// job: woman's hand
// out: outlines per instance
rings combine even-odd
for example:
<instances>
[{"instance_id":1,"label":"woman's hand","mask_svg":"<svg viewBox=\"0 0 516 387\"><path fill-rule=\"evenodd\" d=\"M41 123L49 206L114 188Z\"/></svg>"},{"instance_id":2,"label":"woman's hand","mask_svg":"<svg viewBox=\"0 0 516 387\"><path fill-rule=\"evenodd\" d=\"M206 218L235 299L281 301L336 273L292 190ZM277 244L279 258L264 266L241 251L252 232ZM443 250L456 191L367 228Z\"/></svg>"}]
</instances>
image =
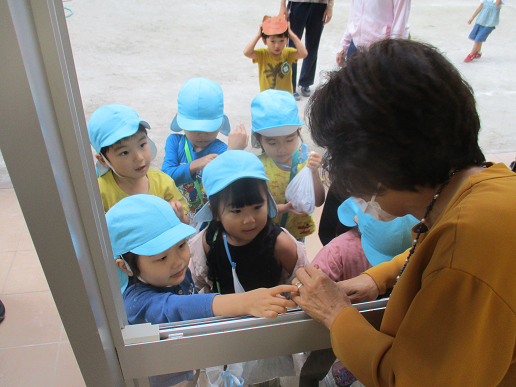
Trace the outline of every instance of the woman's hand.
<instances>
[{"instance_id":1,"label":"woman's hand","mask_svg":"<svg viewBox=\"0 0 516 387\"><path fill-rule=\"evenodd\" d=\"M377 299L379 294L379 290L378 287L372 278L372 277L367 274L363 274L348 280L342 281L337 283L346 293L350 299L352 303L356 303L370 301Z\"/></svg>"},{"instance_id":2,"label":"woman's hand","mask_svg":"<svg viewBox=\"0 0 516 387\"><path fill-rule=\"evenodd\" d=\"M345 291L319 269L311 265L307 266L296 271L296 277L292 282L294 286L301 282L297 292L291 294L291 299L308 314L316 320L322 323L329 329L333 321L344 308L351 306L351 303Z\"/></svg>"}]
</instances>

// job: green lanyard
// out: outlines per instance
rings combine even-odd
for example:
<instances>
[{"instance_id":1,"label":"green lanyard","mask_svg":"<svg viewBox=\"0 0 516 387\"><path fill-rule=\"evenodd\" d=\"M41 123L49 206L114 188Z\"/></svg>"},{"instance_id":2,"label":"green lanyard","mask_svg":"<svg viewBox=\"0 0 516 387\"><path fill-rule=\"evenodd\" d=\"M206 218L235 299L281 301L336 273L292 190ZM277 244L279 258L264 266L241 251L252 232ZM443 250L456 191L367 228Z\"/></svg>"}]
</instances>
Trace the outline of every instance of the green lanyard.
<instances>
[{"instance_id":1,"label":"green lanyard","mask_svg":"<svg viewBox=\"0 0 516 387\"><path fill-rule=\"evenodd\" d=\"M192 207L196 208L203 203L203 199L202 198L203 196L202 191L199 184L197 180L197 175L194 180L194 184L197 191L197 197L195 201L190 203L192 203ZM191 163L192 159L188 143L188 140L185 135L185 144L184 146L187 159L188 162Z\"/></svg>"},{"instance_id":2,"label":"green lanyard","mask_svg":"<svg viewBox=\"0 0 516 387\"><path fill-rule=\"evenodd\" d=\"M292 157L292 163L290 175L289 182L294 178L297 172L298 163L299 151L296 151ZM287 221L289 213L290 212L287 212L282 214L280 225L283 228L285 228ZM285 204L287 204L287 202L285 199Z\"/></svg>"}]
</instances>

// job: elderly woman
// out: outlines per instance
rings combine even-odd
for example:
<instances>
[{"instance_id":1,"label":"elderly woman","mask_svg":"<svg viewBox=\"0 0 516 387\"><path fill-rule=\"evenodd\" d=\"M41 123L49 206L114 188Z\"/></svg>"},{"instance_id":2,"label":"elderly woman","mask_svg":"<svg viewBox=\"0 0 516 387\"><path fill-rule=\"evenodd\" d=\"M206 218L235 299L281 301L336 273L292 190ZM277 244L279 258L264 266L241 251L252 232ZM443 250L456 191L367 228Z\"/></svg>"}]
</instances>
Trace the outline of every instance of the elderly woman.
<instances>
[{"instance_id":1,"label":"elderly woman","mask_svg":"<svg viewBox=\"0 0 516 387\"><path fill-rule=\"evenodd\" d=\"M413 246L406 254L378 266L352 280L337 284L312 265L299 270L293 283L298 285L300 291L291 297L305 311L330 329L333 351L342 362L365 386L516 386L516 250L514 242L516 231L516 175L503 164L485 163L478 144L479 120L472 91L456 69L432 46L405 40L383 40L356 54L342 69L331 74L327 83L316 91L308 109L313 140L331 154L330 171L333 182L354 196L366 200L372 212L395 216L411 214L422 221L413 228ZM394 286L379 332L373 328L351 304L348 294L360 300L372 299Z\"/></svg>"}]
</instances>

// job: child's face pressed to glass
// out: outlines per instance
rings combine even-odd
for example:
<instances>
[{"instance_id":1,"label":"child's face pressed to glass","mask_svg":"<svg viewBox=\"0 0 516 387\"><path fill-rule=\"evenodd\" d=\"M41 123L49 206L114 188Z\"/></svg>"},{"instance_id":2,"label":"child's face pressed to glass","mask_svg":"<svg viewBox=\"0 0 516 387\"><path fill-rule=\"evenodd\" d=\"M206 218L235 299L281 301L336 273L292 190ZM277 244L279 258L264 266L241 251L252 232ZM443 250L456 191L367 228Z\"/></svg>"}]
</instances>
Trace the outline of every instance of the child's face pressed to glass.
<instances>
[{"instance_id":1,"label":"child's face pressed to glass","mask_svg":"<svg viewBox=\"0 0 516 387\"><path fill-rule=\"evenodd\" d=\"M177 285L183 281L190 261L190 252L188 244L185 239L178 243L162 253L150 256L139 255L137 263L141 278L147 283L156 287L163 287Z\"/></svg>"},{"instance_id":2,"label":"child's face pressed to glass","mask_svg":"<svg viewBox=\"0 0 516 387\"><path fill-rule=\"evenodd\" d=\"M243 207L234 207L228 204L223 208L222 213L219 214L219 218L228 236L228 240L231 244L236 246L248 244L262 231L266 224L268 216L267 201L265 194L262 193L263 202Z\"/></svg>"},{"instance_id":3,"label":"child's face pressed to glass","mask_svg":"<svg viewBox=\"0 0 516 387\"><path fill-rule=\"evenodd\" d=\"M264 150L266 154L275 160L279 163L284 165L291 166L292 160L293 155L297 149L298 145L298 140L299 136L297 131L289 135L283 136L261 136L260 143Z\"/></svg>"},{"instance_id":4,"label":"child's face pressed to glass","mask_svg":"<svg viewBox=\"0 0 516 387\"><path fill-rule=\"evenodd\" d=\"M264 42L267 46L269 50L274 57L280 57L284 48L285 48L288 42L288 40L286 37L270 36L266 38Z\"/></svg>"},{"instance_id":5,"label":"child's face pressed to glass","mask_svg":"<svg viewBox=\"0 0 516 387\"><path fill-rule=\"evenodd\" d=\"M125 138L110 146L105 155L111 165L119 175L129 178L136 179L146 176L148 170L151 162L151 149L149 145L147 135L141 132L139 132L129 137ZM109 167L103 158L98 159L107 167Z\"/></svg>"},{"instance_id":6,"label":"child's face pressed to glass","mask_svg":"<svg viewBox=\"0 0 516 387\"><path fill-rule=\"evenodd\" d=\"M184 130L185 134L187 138L192 144L194 151L197 152L202 150L209 146L216 138L219 132L219 129L213 132L193 131L188 131Z\"/></svg>"}]
</instances>

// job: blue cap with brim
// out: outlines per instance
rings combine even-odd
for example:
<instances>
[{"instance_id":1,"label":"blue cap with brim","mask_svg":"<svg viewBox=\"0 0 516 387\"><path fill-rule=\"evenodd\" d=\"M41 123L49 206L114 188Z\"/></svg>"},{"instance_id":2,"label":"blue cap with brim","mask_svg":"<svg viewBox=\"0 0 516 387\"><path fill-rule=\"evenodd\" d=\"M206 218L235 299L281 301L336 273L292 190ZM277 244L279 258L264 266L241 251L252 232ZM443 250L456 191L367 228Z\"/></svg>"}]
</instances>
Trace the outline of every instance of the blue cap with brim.
<instances>
[{"instance_id":1,"label":"blue cap with brim","mask_svg":"<svg viewBox=\"0 0 516 387\"><path fill-rule=\"evenodd\" d=\"M140 120L139 116L135 110L127 106L120 104L103 105L95 111L91 116L88 122L87 126L90 142L97 154L101 154L101 149L114 144L120 140L134 135L138 130L140 124L150 130L150 126L146 121ZM97 160L96 165L98 177L104 175L110 168L105 166ZM151 159L155 158L157 151L156 146L152 140L148 138L149 145L151 149Z\"/></svg>"},{"instance_id":2,"label":"blue cap with brim","mask_svg":"<svg viewBox=\"0 0 516 387\"><path fill-rule=\"evenodd\" d=\"M221 133L227 136L230 131L230 126L229 119L224 113L223 91L219 84L211 80L204 78L192 78L185 83L178 94L178 112L171 123L170 128L173 132L188 131L194 131L213 132L220 129Z\"/></svg>"},{"instance_id":3,"label":"blue cap with brim","mask_svg":"<svg viewBox=\"0 0 516 387\"><path fill-rule=\"evenodd\" d=\"M295 99L291 93L282 90L268 89L258 94L253 100L251 105L252 125L252 146L256 147L258 144L254 134L258 133L264 136L281 136L288 135L295 132L301 126L305 123L300 121L297 104Z\"/></svg>"},{"instance_id":4,"label":"blue cap with brim","mask_svg":"<svg viewBox=\"0 0 516 387\"><path fill-rule=\"evenodd\" d=\"M140 255L155 255L163 252L196 232L196 229L188 225L181 223L170 204L166 201L153 195L138 194L124 198L113 206L106 214L106 219L114 256L116 260L123 254L130 252ZM128 276L117 268L121 291L124 292L128 283Z\"/></svg>"},{"instance_id":5,"label":"blue cap with brim","mask_svg":"<svg viewBox=\"0 0 516 387\"><path fill-rule=\"evenodd\" d=\"M338 207L338 215L340 222L346 226L351 227L356 226L355 217L356 215L361 237L362 247L367 258L372 266L391 260L395 256L402 253L412 245L412 236L411 229L420 222L411 215L399 217L389 222L383 222L375 219L368 214L364 214L353 198L349 198Z\"/></svg>"},{"instance_id":6,"label":"blue cap with brim","mask_svg":"<svg viewBox=\"0 0 516 387\"><path fill-rule=\"evenodd\" d=\"M203 186L208 198L212 195L222 190L235 181L242 178L254 178L269 181L265 173L264 165L257 156L249 152L238 150L228 150L215 158L204 168L202 178ZM203 222L212 220L212 215L209 206L209 201L194 215L194 221L199 222ZM274 219L277 215L277 205L268 190L268 216Z\"/></svg>"}]
</instances>

